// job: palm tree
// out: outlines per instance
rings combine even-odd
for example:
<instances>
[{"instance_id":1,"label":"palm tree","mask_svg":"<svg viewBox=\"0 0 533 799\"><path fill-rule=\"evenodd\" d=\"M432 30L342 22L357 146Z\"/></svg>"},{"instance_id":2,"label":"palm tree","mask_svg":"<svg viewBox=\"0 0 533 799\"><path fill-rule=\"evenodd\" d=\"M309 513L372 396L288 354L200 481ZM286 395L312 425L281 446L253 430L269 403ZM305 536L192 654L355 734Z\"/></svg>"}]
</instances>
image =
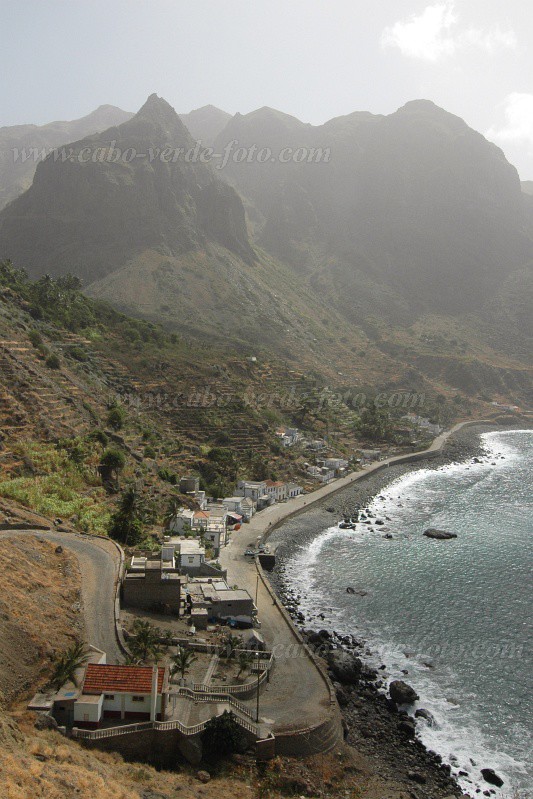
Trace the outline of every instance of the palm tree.
<instances>
[{"instance_id":1,"label":"palm tree","mask_svg":"<svg viewBox=\"0 0 533 799\"><path fill-rule=\"evenodd\" d=\"M237 680L241 674L248 669L254 661L254 654L249 651L243 650L239 652L238 659L239 669L237 675Z\"/></svg>"},{"instance_id":2,"label":"palm tree","mask_svg":"<svg viewBox=\"0 0 533 799\"><path fill-rule=\"evenodd\" d=\"M178 514L181 504L178 498L174 497L170 499L166 512L164 516L164 521L167 528L169 528L175 518Z\"/></svg>"},{"instance_id":3,"label":"palm tree","mask_svg":"<svg viewBox=\"0 0 533 799\"><path fill-rule=\"evenodd\" d=\"M189 670L189 668L198 658L192 650L182 647L178 647L176 655L172 658L173 664L171 667L171 674L180 673L183 679Z\"/></svg>"},{"instance_id":4,"label":"palm tree","mask_svg":"<svg viewBox=\"0 0 533 799\"><path fill-rule=\"evenodd\" d=\"M77 687L78 684L76 675L76 671L82 667L87 660L89 653L84 643L77 642L64 652L58 655L54 660L52 673L48 685L52 688L57 691L67 682L71 682Z\"/></svg>"},{"instance_id":5,"label":"palm tree","mask_svg":"<svg viewBox=\"0 0 533 799\"><path fill-rule=\"evenodd\" d=\"M144 662L151 658L157 660L161 652L160 640L161 634L160 630L147 621L136 619L132 626L133 636L129 642L129 648L133 658L137 659Z\"/></svg>"},{"instance_id":6,"label":"palm tree","mask_svg":"<svg viewBox=\"0 0 533 799\"><path fill-rule=\"evenodd\" d=\"M233 636L230 632L225 639L225 647L226 657L230 658L234 656L236 648L242 645L242 638L239 636Z\"/></svg>"}]
</instances>

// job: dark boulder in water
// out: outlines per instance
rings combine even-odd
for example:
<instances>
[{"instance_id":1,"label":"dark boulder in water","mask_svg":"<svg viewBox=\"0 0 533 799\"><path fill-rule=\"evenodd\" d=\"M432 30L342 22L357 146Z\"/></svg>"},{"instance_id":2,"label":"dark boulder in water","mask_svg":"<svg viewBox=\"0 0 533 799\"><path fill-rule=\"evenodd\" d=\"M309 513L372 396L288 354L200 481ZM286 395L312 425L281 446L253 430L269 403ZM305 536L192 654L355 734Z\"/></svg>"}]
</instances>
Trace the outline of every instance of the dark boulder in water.
<instances>
[{"instance_id":1,"label":"dark boulder in water","mask_svg":"<svg viewBox=\"0 0 533 799\"><path fill-rule=\"evenodd\" d=\"M408 684L401 680L396 680L391 682L389 689L391 699L397 704L401 705L414 703L419 697L415 690Z\"/></svg>"},{"instance_id":2,"label":"dark boulder in water","mask_svg":"<svg viewBox=\"0 0 533 799\"><path fill-rule=\"evenodd\" d=\"M485 781L497 787L501 787L504 783L503 779L491 768L485 768L481 769L481 773Z\"/></svg>"},{"instance_id":3,"label":"dark boulder in water","mask_svg":"<svg viewBox=\"0 0 533 799\"><path fill-rule=\"evenodd\" d=\"M429 528L422 534L426 537L439 540L447 540L457 538L457 534L450 532L433 528Z\"/></svg>"},{"instance_id":4,"label":"dark boulder in water","mask_svg":"<svg viewBox=\"0 0 533 799\"><path fill-rule=\"evenodd\" d=\"M415 718L423 718L427 722L428 726L433 727L437 727L436 721L434 717L426 708L420 708L415 711Z\"/></svg>"}]
</instances>

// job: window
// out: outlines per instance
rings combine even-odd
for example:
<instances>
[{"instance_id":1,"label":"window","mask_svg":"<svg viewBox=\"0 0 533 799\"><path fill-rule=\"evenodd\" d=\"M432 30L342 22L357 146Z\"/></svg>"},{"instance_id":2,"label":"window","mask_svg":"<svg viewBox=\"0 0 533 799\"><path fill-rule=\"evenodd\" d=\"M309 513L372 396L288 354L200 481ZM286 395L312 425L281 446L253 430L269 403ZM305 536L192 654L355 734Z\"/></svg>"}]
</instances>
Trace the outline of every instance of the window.
<instances>
[{"instance_id":1,"label":"window","mask_svg":"<svg viewBox=\"0 0 533 799\"><path fill-rule=\"evenodd\" d=\"M143 703L145 698L144 696L132 696L132 702L136 702Z\"/></svg>"},{"instance_id":2,"label":"window","mask_svg":"<svg viewBox=\"0 0 533 799\"><path fill-rule=\"evenodd\" d=\"M114 700L115 697L114 694L105 694L104 696L104 700L108 700L110 701Z\"/></svg>"},{"instance_id":3,"label":"window","mask_svg":"<svg viewBox=\"0 0 533 799\"><path fill-rule=\"evenodd\" d=\"M188 562L189 564L193 564L194 562L194 558L193 556L189 556L188 558Z\"/></svg>"}]
</instances>

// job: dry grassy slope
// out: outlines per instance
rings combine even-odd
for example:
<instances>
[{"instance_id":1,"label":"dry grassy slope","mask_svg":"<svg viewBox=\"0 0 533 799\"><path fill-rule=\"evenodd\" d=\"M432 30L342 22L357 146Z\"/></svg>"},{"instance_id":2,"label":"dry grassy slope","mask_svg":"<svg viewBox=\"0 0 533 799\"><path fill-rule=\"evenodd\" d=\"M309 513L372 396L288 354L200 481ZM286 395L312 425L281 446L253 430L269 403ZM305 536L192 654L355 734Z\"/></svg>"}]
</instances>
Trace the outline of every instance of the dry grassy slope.
<instances>
[{"instance_id":1,"label":"dry grassy slope","mask_svg":"<svg viewBox=\"0 0 533 799\"><path fill-rule=\"evenodd\" d=\"M27 693L35 683L49 668L51 656L83 635L83 625L80 610L79 571L77 561L67 553L56 554L54 545L35 538L7 538L0 532L0 695L8 704L18 695Z\"/></svg>"},{"instance_id":2,"label":"dry grassy slope","mask_svg":"<svg viewBox=\"0 0 533 799\"><path fill-rule=\"evenodd\" d=\"M119 755L87 751L53 731L38 731L34 726L34 715L24 710L22 700L18 710L7 711L4 703L0 702L0 796L4 799L169 799L176 796L191 799L201 796L206 799L258 798L268 796L274 799L289 794L314 793L311 786L332 797L345 797L347 792L365 799L409 799L399 786L381 779L365 760L349 749L303 762L276 760L259 773L252 758L240 764L228 764L206 785L201 785L193 771L181 766L178 772L159 772L146 765L125 763ZM12 539L0 536L0 642L0 688L11 696L18 689L19 700L43 682L48 655L55 650L66 647L75 635L81 635L79 614L72 608L80 590L80 577L75 560L66 553L56 554L53 546L36 538Z\"/></svg>"}]
</instances>

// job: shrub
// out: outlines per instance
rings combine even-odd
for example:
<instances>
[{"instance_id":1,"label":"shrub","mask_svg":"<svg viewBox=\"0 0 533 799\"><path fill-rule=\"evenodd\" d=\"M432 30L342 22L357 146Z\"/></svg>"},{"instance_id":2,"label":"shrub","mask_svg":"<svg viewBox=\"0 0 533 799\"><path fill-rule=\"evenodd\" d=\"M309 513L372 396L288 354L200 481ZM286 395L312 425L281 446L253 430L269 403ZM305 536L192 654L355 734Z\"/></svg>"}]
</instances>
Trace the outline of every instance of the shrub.
<instances>
[{"instance_id":1,"label":"shrub","mask_svg":"<svg viewBox=\"0 0 533 799\"><path fill-rule=\"evenodd\" d=\"M206 724L202 737L203 750L207 758L212 759L219 759L235 752L241 751L243 747L244 736L240 727L235 720L234 715L228 711L224 711L222 715L210 719Z\"/></svg>"},{"instance_id":2,"label":"shrub","mask_svg":"<svg viewBox=\"0 0 533 799\"><path fill-rule=\"evenodd\" d=\"M107 448L103 454L100 463L100 465L114 471L120 470L124 468L126 461L123 451L113 448Z\"/></svg>"},{"instance_id":3,"label":"shrub","mask_svg":"<svg viewBox=\"0 0 533 799\"><path fill-rule=\"evenodd\" d=\"M86 437L88 441L92 441L96 442L100 444L104 447L106 447L108 442L108 437L105 432L100 430L97 430L90 433Z\"/></svg>"},{"instance_id":4,"label":"shrub","mask_svg":"<svg viewBox=\"0 0 533 799\"><path fill-rule=\"evenodd\" d=\"M88 360L87 354L81 347L75 346L71 346L73 347L68 348L67 352L68 356L80 362L84 362Z\"/></svg>"},{"instance_id":5,"label":"shrub","mask_svg":"<svg viewBox=\"0 0 533 799\"><path fill-rule=\"evenodd\" d=\"M145 458L154 459L156 458L156 453L155 449L151 446L147 446L144 450L144 456Z\"/></svg>"},{"instance_id":6,"label":"shrub","mask_svg":"<svg viewBox=\"0 0 533 799\"><path fill-rule=\"evenodd\" d=\"M43 340L41 334L36 330L32 330L29 334L29 339L31 343L35 348L39 348L43 344Z\"/></svg>"},{"instance_id":7,"label":"shrub","mask_svg":"<svg viewBox=\"0 0 533 799\"><path fill-rule=\"evenodd\" d=\"M107 416L107 424L116 431L123 428L126 418L126 414L123 408L119 406L113 406L110 410Z\"/></svg>"},{"instance_id":8,"label":"shrub","mask_svg":"<svg viewBox=\"0 0 533 799\"><path fill-rule=\"evenodd\" d=\"M47 367L51 369L56 370L60 369L61 363L59 358L56 354L52 354L47 357L46 362Z\"/></svg>"}]
</instances>

